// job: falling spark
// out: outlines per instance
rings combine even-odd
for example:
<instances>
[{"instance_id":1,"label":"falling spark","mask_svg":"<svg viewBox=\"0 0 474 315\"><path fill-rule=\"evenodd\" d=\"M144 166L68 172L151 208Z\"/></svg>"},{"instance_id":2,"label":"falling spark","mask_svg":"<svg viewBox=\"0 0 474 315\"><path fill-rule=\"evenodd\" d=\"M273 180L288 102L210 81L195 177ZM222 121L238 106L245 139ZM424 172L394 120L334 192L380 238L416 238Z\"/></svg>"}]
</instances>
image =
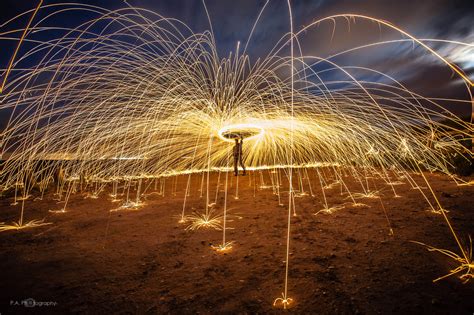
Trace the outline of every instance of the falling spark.
<instances>
[{"instance_id":1,"label":"falling spark","mask_svg":"<svg viewBox=\"0 0 474 315\"><path fill-rule=\"evenodd\" d=\"M41 220L32 220L26 223L14 222L11 224L3 224L5 223L0 224L0 232L12 230L19 230L33 228L35 227L39 227L52 224L51 222L44 222L45 219Z\"/></svg>"},{"instance_id":2,"label":"falling spark","mask_svg":"<svg viewBox=\"0 0 474 315\"><path fill-rule=\"evenodd\" d=\"M437 172L451 176L452 153L473 158L473 153L460 145L457 137L473 139L474 125L446 112L439 101L414 92L392 77L374 69L337 65L334 57L353 51L409 39L452 70L469 85L474 85L460 68L411 35L388 22L370 17L351 14L334 15L317 20L297 31L293 29L291 6L288 0L291 28L264 59L253 62L247 53L250 36L242 52L238 48L227 56L219 56L213 30L195 33L182 22L134 7L112 10L81 4L57 4L43 6L44 17L32 30L31 38L24 37L41 3L33 15L4 74L2 90L9 75L8 93L0 94L0 109L13 112L0 137L2 165L0 184L3 191L14 191L13 204L22 203L19 222L0 225L0 231L31 228L49 224L37 219L22 225L25 205L38 188L43 195L53 181L57 188L57 198L63 202L65 211L70 195L85 187L87 197L95 198L109 185L113 185L112 202L119 202L117 190L126 201L113 211L136 210L143 206L144 180L155 181L163 198L175 197L177 184L168 192L166 178L187 174L188 180L179 222L188 224L186 229L192 231L204 228L223 230L223 242L215 250L224 252L232 248L232 242L226 241L227 179L223 215L217 212L218 190L215 203L210 200L209 173L233 171L228 165L232 150L232 136L238 134L244 138L246 163L249 171L269 170L273 176L271 185L261 184L260 189L273 188L280 206L283 194L288 194L285 273L283 293L273 303L286 309L293 301L288 295L291 216L296 214L295 197L305 196L301 174L307 177L311 195L311 185L307 171L316 169L325 205L318 213L334 213L343 205L328 207L325 192L337 186L353 200L344 207L369 207L353 198L381 198L378 191L368 190L368 177L395 178L400 180L386 182L393 187L405 180L425 198L433 211L439 211L457 243L460 254L427 246L429 251L438 251L460 264L445 277L464 272L460 279L465 282L472 278L472 251L464 248L423 172ZM401 39L364 44L325 58L305 54L298 44L302 36L322 23L346 20L367 20L397 32ZM80 11L93 18L77 27L65 30L67 34L45 42L36 42L33 35L52 31L48 24L60 14ZM201 187L205 212L185 215L186 201L194 174L202 176ZM367 82L356 77L357 70L382 76L391 83ZM364 193L351 193L343 179L352 174L362 185ZM30 43L15 70L12 65L22 40ZM339 79L323 79L327 73L339 75ZM423 186L415 183L414 176L423 176ZM289 190L282 192L280 187L286 180ZM15 25L18 16L2 26ZM8 35L2 34L0 40L8 40ZM463 104L463 100L444 100ZM470 180L459 185L473 185ZM325 168L334 175L327 176Z\"/></svg>"},{"instance_id":3,"label":"falling spark","mask_svg":"<svg viewBox=\"0 0 474 315\"><path fill-rule=\"evenodd\" d=\"M411 242L424 246L431 252L438 252L454 260L458 265L457 267L449 271L449 273L443 276L437 278L432 281L436 282L445 278L453 276L462 273L462 274L458 276L459 278L464 284L468 282L472 279L474 279L474 267L473 254L472 239L469 235L469 246L466 251L469 256L463 257L449 250L436 248L432 246L416 241Z\"/></svg>"},{"instance_id":4,"label":"falling spark","mask_svg":"<svg viewBox=\"0 0 474 315\"><path fill-rule=\"evenodd\" d=\"M208 213L194 213L186 217L186 220L192 223L186 227L186 230L196 230L206 228L211 229L222 230L221 220L222 222L222 215L215 215L211 212Z\"/></svg>"}]
</instances>

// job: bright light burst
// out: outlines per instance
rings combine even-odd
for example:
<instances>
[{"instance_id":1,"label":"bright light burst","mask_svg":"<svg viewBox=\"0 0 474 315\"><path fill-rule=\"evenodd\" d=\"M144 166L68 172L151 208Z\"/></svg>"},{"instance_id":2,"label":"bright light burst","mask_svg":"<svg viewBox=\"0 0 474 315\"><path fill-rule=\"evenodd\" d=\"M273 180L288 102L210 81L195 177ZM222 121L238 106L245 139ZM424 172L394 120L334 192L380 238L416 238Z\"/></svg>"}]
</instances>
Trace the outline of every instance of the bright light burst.
<instances>
[{"instance_id":1,"label":"bright light burst","mask_svg":"<svg viewBox=\"0 0 474 315\"><path fill-rule=\"evenodd\" d=\"M343 204L339 204L341 205L337 205L330 207L324 207L324 208L320 210L313 214L316 215L317 215L321 213L327 214L331 214L339 210L344 209L345 205Z\"/></svg>"},{"instance_id":2,"label":"bright light burst","mask_svg":"<svg viewBox=\"0 0 474 315\"><path fill-rule=\"evenodd\" d=\"M286 309L291 306L292 302L293 304L293 299L288 297L287 296L286 298L284 293L282 293L282 297L280 298L276 298L274 301L273 306L280 306Z\"/></svg>"},{"instance_id":3,"label":"bright light burst","mask_svg":"<svg viewBox=\"0 0 474 315\"><path fill-rule=\"evenodd\" d=\"M220 230L222 229L222 220L223 216L219 215L213 214L213 211L208 213L194 213L186 217L185 223L186 221L192 222L185 228L188 230L195 230L205 228Z\"/></svg>"},{"instance_id":4,"label":"bright light burst","mask_svg":"<svg viewBox=\"0 0 474 315\"><path fill-rule=\"evenodd\" d=\"M217 251L218 252L224 253L225 252L229 252L233 247L233 245L231 245L235 242L230 241L232 242L227 242L223 244L215 245L211 246L213 250Z\"/></svg>"},{"instance_id":5,"label":"bright light burst","mask_svg":"<svg viewBox=\"0 0 474 315\"><path fill-rule=\"evenodd\" d=\"M37 227L53 224L50 222L44 222L45 220L43 219L41 220L32 220L25 223L19 222L13 222L10 224L1 223L0 226L0 232L4 231L15 230L19 230Z\"/></svg>"},{"instance_id":6,"label":"bright light burst","mask_svg":"<svg viewBox=\"0 0 474 315\"><path fill-rule=\"evenodd\" d=\"M456 275L465 283L469 282L472 279L474 279L474 266L473 253L472 240L469 235L469 246L464 253L467 255L461 256L449 250L436 248L432 246L416 241L411 241L414 243L425 246L429 251L434 252L438 252L452 259L458 266L455 268L449 271L449 273L443 276L437 278L432 281L436 282L445 278Z\"/></svg>"},{"instance_id":7,"label":"bright light burst","mask_svg":"<svg viewBox=\"0 0 474 315\"><path fill-rule=\"evenodd\" d=\"M472 158L472 154L459 141L473 139L474 125L446 112L437 99L427 98L409 89L390 75L369 68L336 64L337 57L355 51L411 42L430 54L464 80L467 90L473 84L462 70L428 46L430 39L420 40L387 22L366 16L347 14L330 16L313 22L298 31L290 30L263 59L253 60L247 53L253 30L244 46L237 42L235 51L220 57L212 30L196 33L183 23L143 9L128 7L112 11L94 6L78 4L55 4L41 7L44 17L30 28L0 32L0 40L8 40L20 33L26 49L2 74L9 75L0 98L0 109L12 112L6 128L1 135L1 157L5 160L0 177L2 190L15 190L14 204L22 203L21 222L25 203L36 188L42 195L54 181L58 199L66 205L71 194L88 190L87 196L94 199L111 184L113 201L120 195L126 197L125 204L114 210L135 210L143 204L140 200L147 179L165 196L164 176L188 175L187 196L192 173L207 173L207 183L202 176L201 193L206 192L205 212L185 216L186 197L179 223L190 222L186 229L210 228L223 230L223 243L215 250L228 251L233 243L225 241L225 217L208 208L215 206L209 194L209 172L228 172L233 139L237 135L244 138L247 170L271 169L271 184L261 183L260 188L272 188L281 205L280 186L286 178L289 183L289 208L296 215L294 197L314 196L307 171L326 165L332 176L318 172L318 180L326 206L316 213L331 213L341 209L343 205L328 207L324 191L340 189L341 195L348 193L353 202L346 206L367 207L353 198L381 198L368 184L369 174L383 179L393 190L404 182L389 179L396 174L418 189L412 174L421 174L435 202L419 189L433 210L442 208L422 171L449 173L453 166L449 155L457 154ZM324 24L353 23L357 20L375 22L377 26L400 34L400 38L366 43L324 58L305 53L295 46L305 34ZM472 258L460 244L445 211L440 211L458 244L461 255L427 246L429 250L439 251L461 264L449 275L463 272L462 281L472 278ZM66 13L83 13L94 18L75 28L50 27L49 22ZM288 257L291 220L288 216L288 232L285 291L273 304L287 308L293 300L287 297ZM358 179L364 193L350 192L342 178L349 175ZM46 225L43 221L34 220L24 224L0 225L0 231ZM56 34L51 41L38 41L34 36L40 34ZM19 22L21 15L1 25L6 28ZM383 80L366 81L360 75L383 77ZM452 103L468 105L470 101L451 99ZM469 44L445 41L465 48L474 47ZM293 189L299 185L303 189L305 179L310 191ZM130 190L136 191L136 199L129 201ZM226 204L228 187L226 174L225 188ZM239 194L237 177L235 198Z\"/></svg>"},{"instance_id":8,"label":"bright light burst","mask_svg":"<svg viewBox=\"0 0 474 315\"><path fill-rule=\"evenodd\" d=\"M466 138L472 136L472 124L464 122L443 111L436 102L408 90L393 78L387 77L393 84L358 81L351 67L338 66L329 58L300 55L293 58L280 52L290 39L286 35L273 54L255 63L237 46L236 51L223 58L218 56L212 32L194 33L179 21L164 18L150 11L129 8L112 11L86 5L59 7L67 12L77 10L95 13L98 17L49 42L37 43L26 38L25 43L35 44L22 59L42 57L34 67L13 71L4 95L0 97L0 109L14 110L8 125L2 136L2 156L8 159L0 178L6 190L21 182L29 192L33 183L52 177L54 170L61 166L66 177L84 177L106 180L140 176L151 176L225 167L231 148L223 134L227 132L248 133L246 162L249 166L298 165L325 163L401 171L422 167L447 173L450 162L426 136L433 130L438 130L438 143L461 154L463 150L454 137L453 132ZM319 79L328 71L347 78L332 82ZM40 24L32 27L34 33L48 33L51 29ZM438 121L455 121L457 127L438 128ZM295 69L293 89L287 70L293 61ZM43 20L44 24L59 12L54 11ZM50 4L42 9L47 11L58 7ZM352 16L352 18L375 20L369 17ZM422 106L421 102L430 102L431 107ZM293 139L293 147L289 147L290 133ZM337 16L332 19L343 19L349 16ZM369 75L376 70L364 69ZM310 24L324 23L325 19ZM316 70L324 64L324 70Z\"/></svg>"},{"instance_id":9,"label":"bright light burst","mask_svg":"<svg viewBox=\"0 0 474 315\"><path fill-rule=\"evenodd\" d=\"M109 210L112 212L123 211L135 211L142 207L145 204L141 202L125 201L120 207Z\"/></svg>"},{"instance_id":10,"label":"bright light burst","mask_svg":"<svg viewBox=\"0 0 474 315\"><path fill-rule=\"evenodd\" d=\"M361 198L366 198L371 199L380 198L380 192L378 191L366 191L368 192L360 193L354 193L353 192L352 197L356 199ZM348 198L350 198L349 196Z\"/></svg>"}]
</instances>

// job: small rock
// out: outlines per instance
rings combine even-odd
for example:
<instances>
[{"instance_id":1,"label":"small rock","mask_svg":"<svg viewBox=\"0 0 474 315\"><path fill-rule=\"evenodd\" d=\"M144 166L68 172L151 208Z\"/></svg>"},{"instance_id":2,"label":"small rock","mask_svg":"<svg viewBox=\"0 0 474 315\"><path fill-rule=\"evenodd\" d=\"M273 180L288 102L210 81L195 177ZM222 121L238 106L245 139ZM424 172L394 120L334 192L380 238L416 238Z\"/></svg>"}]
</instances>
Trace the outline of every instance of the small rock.
<instances>
[{"instance_id":1,"label":"small rock","mask_svg":"<svg viewBox=\"0 0 474 315\"><path fill-rule=\"evenodd\" d=\"M442 196L448 198L452 198L453 196L453 195L446 192L442 192L441 195Z\"/></svg>"}]
</instances>

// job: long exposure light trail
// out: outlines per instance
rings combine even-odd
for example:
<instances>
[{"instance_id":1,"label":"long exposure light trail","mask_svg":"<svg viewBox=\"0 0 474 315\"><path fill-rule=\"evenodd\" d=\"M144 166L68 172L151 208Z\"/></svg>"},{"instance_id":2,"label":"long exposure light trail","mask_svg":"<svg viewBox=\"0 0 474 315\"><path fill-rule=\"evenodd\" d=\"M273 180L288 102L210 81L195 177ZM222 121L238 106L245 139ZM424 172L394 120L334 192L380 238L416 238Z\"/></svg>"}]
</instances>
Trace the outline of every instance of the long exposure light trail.
<instances>
[{"instance_id":1,"label":"long exposure light trail","mask_svg":"<svg viewBox=\"0 0 474 315\"><path fill-rule=\"evenodd\" d=\"M19 40L15 50L11 58L7 68L4 74L3 80L1 85L0 88L0 94L2 94L9 75L11 71L17 55L23 41L29 29L32 22L43 3L43 0L40 0L30 19L29 19L28 23L23 32Z\"/></svg>"},{"instance_id":2,"label":"long exposure light trail","mask_svg":"<svg viewBox=\"0 0 474 315\"><path fill-rule=\"evenodd\" d=\"M364 15L340 14L319 19L296 31L289 2L289 32L281 37L265 58L253 60L246 50L268 0L259 14L242 51L240 43L226 56L220 56L208 12L209 30L197 33L179 20L164 17L152 11L133 7L111 10L85 4L58 4L42 6L43 18L35 24L31 23L40 6L9 21L2 26L6 29L28 14L33 13L26 29L0 30L0 41L13 40L18 33L23 35L8 67L1 70L4 77L0 99L0 109L11 112L10 118L1 135L1 156L4 161L0 175L1 190L14 192L14 204L21 204L18 221L0 223L0 231L18 230L50 224L44 220L24 220L29 206L54 185L58 201L65 203L60 210L52 210L51 215L66 215L70 195L83 194L88 198L96 198L109 187L114 202L123 202L110 211L137 210L143 205L142 197L151 190L164 196L167 189L176 194L178 176L187 176L183 205L177 216L190 232L205 228L222 230L222 243L213 247L217 251L231 254L235 242L226 237L228 192L234 188L236 200L239 195L239 177L229 179L229 162L235 137L244 138L247 170L254 171L249 182L260 183L259 189L272 189L280 205L287 207L287 219L284 286L282 296L274 300L274 305L286 308L297 301L289 297L288 286L290 272L289 259L292 216L298 215L296 198L314 197L316 189L322 192L324 209L315 209L314 214L329 215L346 207L366 208L358 199L383 199L383 192L369 184L369 178L377 177L390 187L389 193L398 198L396 185L407 184L418 190L432 210L440 213L458 247L458 253L426 245L428 250L441 252L459 265L449 273L466 282L473 278L472 249L464 245L423 172L436 172L450 176L455 184L472 185L453 174L453 154L472 160L473 153L460 143L473 140L474 124L452 114L442 106L447 101L460 105L469 105L471 100L430 98L411 90L392 75L379 70L357 65L338 65L336 57L344 54L411 42L462 79L470 96L473 83L460 68L427 44L438 39L418 39L388 22ZM400 37L366 43L325 56L305 54L300 42L302 36L325 23L333 23L334 29L340 19L348 23L364 20L396 32ZM199 178L203 209L189 214L188 199L192 176ZM92 18L76 27L51 26L50 22L66 14L83 14ZM334 188L347 195L340 204L329 205L325 191ZM343 178L348 175L356 179L362 192L351 191ZM217 193L210 195L210 173L218 174ZM378 81L358 77L358 72L384 78ZM29 48L13 62L22 41ZM38 40L34 34L48 34L54 38L45 42ZM265 183L261 174L265 169L270 175L270 183ZM442 40L453 45L472 47L463 42ZM177 178L171 188L165 188L166 179ZM219 204L219 187L224 187L223 204ZM422 176L425 193L414 176ZM394 233L382 204L389 229ZM25 37L28 28L32 36ZM316 181L308 174L314 172Z\"/></svg>"}]
</instances>

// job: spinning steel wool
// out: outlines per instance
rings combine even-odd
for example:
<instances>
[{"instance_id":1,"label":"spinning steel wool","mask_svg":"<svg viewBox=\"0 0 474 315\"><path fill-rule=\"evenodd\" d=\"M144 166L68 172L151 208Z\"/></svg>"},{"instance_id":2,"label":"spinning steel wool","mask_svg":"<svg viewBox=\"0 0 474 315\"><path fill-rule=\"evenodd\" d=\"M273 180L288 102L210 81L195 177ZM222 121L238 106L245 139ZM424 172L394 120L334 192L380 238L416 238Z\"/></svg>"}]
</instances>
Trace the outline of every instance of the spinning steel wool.
<instances>
[{"instance_id":1,"label":"spinning steel wool","mask_svg":"<svg viewBox=\"0 0 474 315\"><path fill-rule=\"evenodd\" d=\"M257 20L245 46L240 43L226 56L219 56L212 29L196 34L182 22L142 9L131 7L111 11L94 6L65 4L43 6L39 12L48 12L42 19L21 30L1 31L0 40L10 40L23 31L22 40L28 49L2 71L6 81L0 100L0 109L11 111L10 121L1 135L3 165L0 180L3 190L15 190L15 203L21 202L20 220L11 225L1 224L0 230L20 229L46 224L42 221L23 221L29 200L42 195L55 183L59 199L65 201L64 212L71 194L86 190L94 199L109 186L112 190L112 197L118 200L119 186L124 185L125 204L114 210L135 209L140 207L143 194L165 178L184 174L202 176L201 194L206 194L205 213L186 214L186 197L184 201L180 222L190 222L189 230L207 227L223 229L223 242L216 250L230 252L233 243L226 240L226 207L232 145L236 137L243 137L248 170L269 170L275 175L271 185L280 202L288 206L288 228L285 287L282 297L274 302L286 308L292 301L287 292L291 215L297 214L295 198L309 195L303 189L308 169L316 169L320 180L306 184L311 189L321 186L323 194L327 185L337 185L348 194L347 203L358 205L357 198L382 198L381 193L370 189L366 178L370 175L380 177L389 185L396 197L396 179L403 177L411 184L413 173L422 174L430 193L420 192L432 209L440 212L457 243L460 254L436 249L459 262L459 267L451 272L466 281L473 277L472 252L464 247L422 172L441 172L461 183L450 171L453 167L450 156L457 154L472 158L472 153L459 143L473 138L473 122L466 122L447 112L437 101L415 93L390 76L368 68L338 65L334 60L335 56L371 47L410 42L432 55L465 82L468 91L473 84L463 71L428 46L429 40L420 40L387 22L370 17L350 14L331 16L314 22L299 31L293 30L290 5L289 31L264 58L253 61L247 52ZM355 23L356 19L375 22L374 26L398 32L401 38L365 44L327 57L305 55L299 45L300 36L324 23ZM209 192L209 172L224 174L225 198L223 215L216 209ZM66 13L87 14L95 17L77 27L68 29L48 26L48 21ZM343 178L346 173L358 178L364 192L354 193L348 190ZM358 71L383 76L385 82L357 80ZM320 165L332 170L337 183L330 184L319 170ZM62 34L49 42L35 40L35 33ZM343 205L330 206L324 198L325 208L316 212L326 214L343 209ZM4 29L26 15L37 13L31 10L2 25ZM332 81L324 78L327 73L339 75ZM130 186L136 187L136 198L130 196ZM472 48L473 44L451 43ZM288 189L283 192L280 188L284 182ZM450 100L461 104L469 101ZM186 196L191 182L187 181Z\"/></svg>"}]
</instances>

